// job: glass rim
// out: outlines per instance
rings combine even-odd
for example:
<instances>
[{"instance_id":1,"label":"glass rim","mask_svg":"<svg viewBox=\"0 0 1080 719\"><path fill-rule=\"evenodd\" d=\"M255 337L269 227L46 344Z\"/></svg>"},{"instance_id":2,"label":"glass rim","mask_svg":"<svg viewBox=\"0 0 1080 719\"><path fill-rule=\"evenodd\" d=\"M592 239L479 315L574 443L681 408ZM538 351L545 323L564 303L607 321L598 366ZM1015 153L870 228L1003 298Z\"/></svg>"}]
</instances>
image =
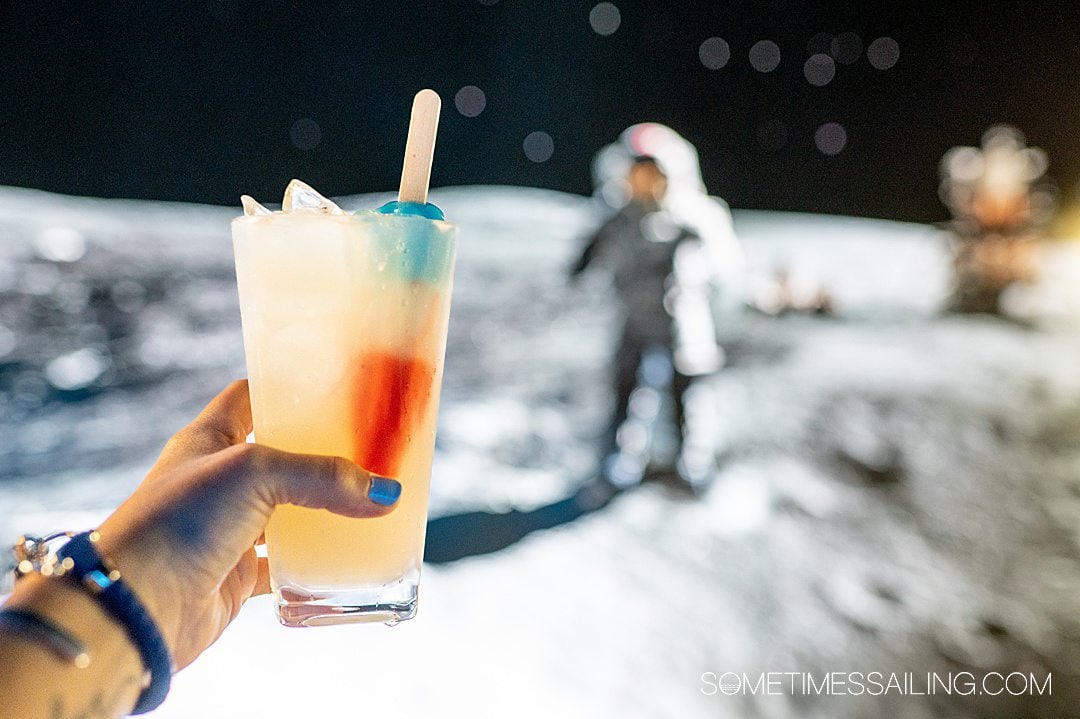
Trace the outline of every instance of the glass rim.
<instances>
[{"instance_id":1,"label":"glass rim","mask_svg":"<svg viewBox=\"0 0 1080 719\"><path fill-rule=\"evenodd\" d=\"M433 224L441 229L456 230L458 225L445 220L437 220L421 217L405 215L385 214L372 211L361 211L357 213L335 214L303 213L285 213L278 211L268 215L240 215L231 219L231 224L266 224L272 222L298 222L303 223L315 221L320 222L330 221L339 224L351 224L357 222L364 222L376 219L383 221L388 220L392 222L400 221L411 222L419 221Z\"/></svg>"}]
</instances>

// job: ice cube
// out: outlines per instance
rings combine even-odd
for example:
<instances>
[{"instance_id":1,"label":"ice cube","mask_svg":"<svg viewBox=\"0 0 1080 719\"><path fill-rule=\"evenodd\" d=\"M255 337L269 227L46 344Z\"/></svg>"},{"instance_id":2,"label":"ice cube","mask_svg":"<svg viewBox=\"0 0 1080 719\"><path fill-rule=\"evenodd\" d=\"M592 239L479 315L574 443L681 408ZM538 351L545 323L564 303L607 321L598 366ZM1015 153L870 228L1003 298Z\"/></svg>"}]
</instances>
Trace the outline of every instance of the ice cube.
<instances>
[{"instance_id":1,"label":"ice cube","mask_svg":"<svg viewBox=\"0 0 1080 719\"><path fill-rule=\"evenodd\" d=\"M303 213L337 215L342 215L346 213L333 202L320 194L310 186L294 178L286 188L281 206L284 213Z\"/></svg>"},{"instance_id":2,"label":"ice cube","mask_svg":"<svg viewBox=\"0 0 1080 719\"><path fill-rule=\"evenodd\" d=\"M270 210L263 206L249 195L242 195L241 200L245 215L250 216L269 215L273 213Z\"/></svg>"}]
</instances>

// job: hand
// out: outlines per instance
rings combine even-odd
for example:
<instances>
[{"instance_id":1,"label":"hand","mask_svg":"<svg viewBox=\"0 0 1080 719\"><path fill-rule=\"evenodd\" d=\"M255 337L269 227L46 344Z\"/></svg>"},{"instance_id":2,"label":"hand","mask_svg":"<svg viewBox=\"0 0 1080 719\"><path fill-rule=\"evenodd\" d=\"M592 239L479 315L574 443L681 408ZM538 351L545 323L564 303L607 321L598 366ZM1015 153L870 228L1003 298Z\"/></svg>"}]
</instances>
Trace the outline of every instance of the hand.
<instances>
[{"instance_id":1,"label":"hand","mask_svg":"<svg viewBox=\"0 0 1080 719\"><path fill-rule=\"evenodd\" d=\"M276 505L286 503L321 509L352 517L376 517L390 512L400 493L400 485L392 480L374 478L347 459L293 454L245 442L252 427L247 381L233 382L206 407L197 419L172 438L141 485L100 528L99 552L116 566L159 625L178 669L187 665L218 638L250 596L270 592L266 560L257 558L254 547Z\"/></svg>"}]
</instances>

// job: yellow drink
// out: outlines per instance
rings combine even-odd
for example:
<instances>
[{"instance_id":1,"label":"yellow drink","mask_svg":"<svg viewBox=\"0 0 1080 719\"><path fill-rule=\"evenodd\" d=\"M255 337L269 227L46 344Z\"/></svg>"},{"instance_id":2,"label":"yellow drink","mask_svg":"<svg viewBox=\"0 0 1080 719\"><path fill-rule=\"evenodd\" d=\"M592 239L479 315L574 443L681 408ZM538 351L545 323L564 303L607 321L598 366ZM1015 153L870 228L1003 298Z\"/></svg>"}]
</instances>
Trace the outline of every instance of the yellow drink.
<instances>
[{"instance_id":1,"label":"yellow drink","mask_svg":"<svg viewBox=\"0 0 1080 719\"><path fill-rule=\"evenodd\" d=\"M256 442L289 451L347 457L372 473L396 479L404 486L398 506L387 517L355 519L288 505L276 509L266 531L272 583L282 623L292 626L375 620L395 622L413 617L423 552L430 475L451 292L456 230L451 224L419 217L381 214L333 215L294 212L247 216L233 221L233 237Z\"/></svg>"}]
</instances>

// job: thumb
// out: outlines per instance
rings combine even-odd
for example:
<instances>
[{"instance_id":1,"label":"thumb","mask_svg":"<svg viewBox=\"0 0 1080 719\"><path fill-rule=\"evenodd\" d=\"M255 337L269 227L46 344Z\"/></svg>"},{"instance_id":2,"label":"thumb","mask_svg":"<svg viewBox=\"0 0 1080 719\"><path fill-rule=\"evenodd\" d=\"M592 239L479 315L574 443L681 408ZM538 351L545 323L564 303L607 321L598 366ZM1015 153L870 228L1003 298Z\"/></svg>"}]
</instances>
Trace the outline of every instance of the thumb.
<instances>
[{"instance_id":1,"label":"thumb","mask_svg":"<svg viewBox=\"0 0 1080 719\"><path fill-rule=\"evenodd\" d=\"M356 518L382 516L392 511L402 492L401 484L393 479L374 476L345 458L329 456L297 454L255 444L238 444L212 455L212 459L223 463L222 471L250 491L270 509L279 504L292 504L309 508L329 510L334 513Z\"/></svg>"}]
</instances>

